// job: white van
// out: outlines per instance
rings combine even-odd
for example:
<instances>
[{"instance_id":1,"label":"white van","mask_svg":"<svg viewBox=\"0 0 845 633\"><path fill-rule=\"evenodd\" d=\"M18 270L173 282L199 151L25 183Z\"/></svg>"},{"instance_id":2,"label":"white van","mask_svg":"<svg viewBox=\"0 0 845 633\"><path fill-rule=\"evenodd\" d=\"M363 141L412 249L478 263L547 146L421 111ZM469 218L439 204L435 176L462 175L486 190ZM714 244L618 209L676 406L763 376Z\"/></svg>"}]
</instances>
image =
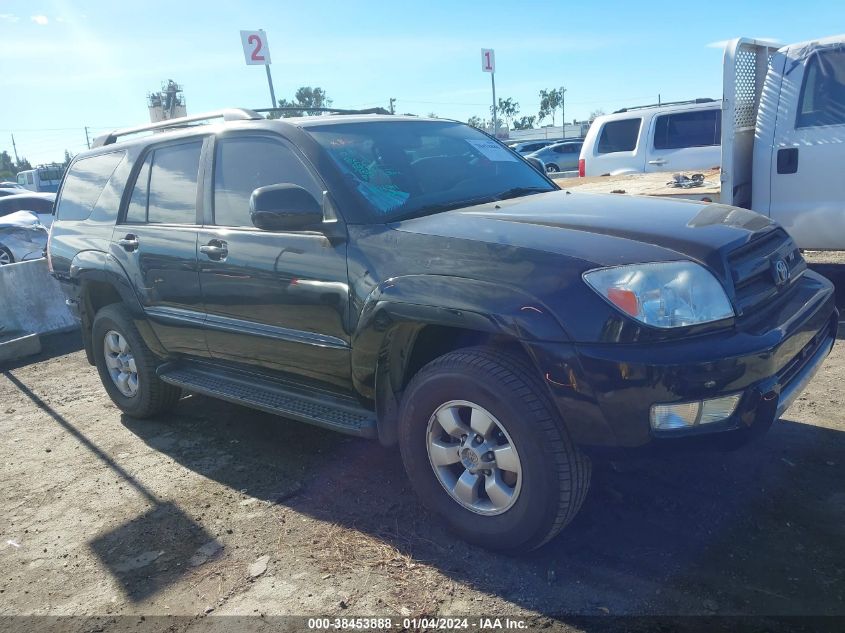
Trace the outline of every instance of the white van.
<instances>
[{"instance_id":1,"label":"white van","mask_svg":"<svg viewBox=\"0 0 845 633\"><path fill-rule=\"evenodd\" d=\"M704 170L720 165L721 115L721 102L710 99L697 100L629 108L595 118L588 131L579 158L579 176L596 176L658 171Z\"/></svg>"},{"instance_id":2,"label":"white van","mask_svg":"<svg viewBox=\"0 0 845 633\"><path fill-rule=\"evenodd\" d=\"M36 192L45 192L56 193L62 177L64 169L61 165L55 164L50 165L40 165L34 169L22 171L17 174L17 181L18 185L28 190Z\"/></svg>"}]
</instances>

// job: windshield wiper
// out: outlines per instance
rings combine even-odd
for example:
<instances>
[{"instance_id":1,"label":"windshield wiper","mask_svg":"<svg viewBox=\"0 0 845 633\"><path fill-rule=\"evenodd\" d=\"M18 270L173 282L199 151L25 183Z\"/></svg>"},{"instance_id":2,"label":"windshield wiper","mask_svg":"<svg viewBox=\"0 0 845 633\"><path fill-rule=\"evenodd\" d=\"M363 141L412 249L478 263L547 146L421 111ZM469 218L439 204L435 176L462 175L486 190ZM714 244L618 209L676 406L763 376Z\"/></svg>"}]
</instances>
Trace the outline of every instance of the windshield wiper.
<instances>
[{"instance_id":1,"label":"windshield wiper","mask_svg":"<svg viewBox=\"0 0 845 633\"><path fill-rule=\"evenodd\" d=\"M551 189L543 187L514 187L499 194L494 198L497 200L502 200L519 197L536 193L555 191Z\"/></svg>"},{"instance_id":2,"label":"windshield wiper","mask_svg":"<svg viewBox=\"0 0 845 633\"><path fill-rule=\"evenodd\" d=\"M498 196L489 196L427 205L392 218L390 222L397 222L423 216L470 206L493 202L499 199Z\"/></svg>"}]
</instances>

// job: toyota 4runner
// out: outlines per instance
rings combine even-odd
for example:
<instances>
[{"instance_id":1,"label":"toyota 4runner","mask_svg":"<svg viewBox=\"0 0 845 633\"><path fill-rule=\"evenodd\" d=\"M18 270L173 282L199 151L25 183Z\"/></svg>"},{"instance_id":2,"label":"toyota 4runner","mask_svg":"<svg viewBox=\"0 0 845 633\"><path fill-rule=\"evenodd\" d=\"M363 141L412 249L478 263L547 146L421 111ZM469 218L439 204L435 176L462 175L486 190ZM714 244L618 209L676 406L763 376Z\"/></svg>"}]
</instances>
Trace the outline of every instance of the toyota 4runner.
<instances>
[{"instance_id":1,"label":"toyota 4runner","mask_svg":"<svg viewBox=\"0 0 845 633\"><path fill-rule=\"evenodd\" d=\"M150 417L176 405L183 391L197 393L399 447L410 480L422 500L465 539L490 548L514 551L536 548L557 534L577 513L590 483L590 451L695 442L716 437L738 444L768 428L800 393L833 346L838 322L831 283L809 269L784 229L757 213L721 205L563 191L523 158L474 128L452 121L381 115L333 115L271 121L251 110L231 110L109 133L72 161L61 185L48 250L51 268L80 317L85 349L113 402L129 416Z\"/></svg>"}]
</instances>

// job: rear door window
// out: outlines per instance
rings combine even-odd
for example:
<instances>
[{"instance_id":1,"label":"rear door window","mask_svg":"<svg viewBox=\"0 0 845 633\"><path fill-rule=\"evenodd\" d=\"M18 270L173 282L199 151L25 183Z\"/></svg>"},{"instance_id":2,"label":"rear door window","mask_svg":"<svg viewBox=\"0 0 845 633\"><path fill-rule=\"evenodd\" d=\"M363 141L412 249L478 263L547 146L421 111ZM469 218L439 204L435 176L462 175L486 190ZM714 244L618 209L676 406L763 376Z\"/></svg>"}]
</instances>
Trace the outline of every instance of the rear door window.
<instances>
[{"instance_id":1,"label":"rear door window","mask_svg":"<svg viewBox=\"0 0 845 633\"><path fill-rule=\"evenodd\" d=\"M721 140L721 111L716 109L676 113L658 116L655 123L654 149L661 150L676 149L719 145Z\"/></svg>"},{"instance_id":2,"label":"rear door window","mask_svg":"<svg viewBox=\"0 0 845 633\"><path fill-rule=\"evenodd\" d=\"M115 152L82 159L76 161L72 164L62 187L56 215L59 220L81 221L88 218L105 187L118 165L125 156L125 152Z\"/></svg>"},{"instance_id":3,"label":"rear door window","mask_svg":"<svg viewBox=\"0 0 845 633\"><path fill-rule=\"evenodd\" d=\"M810 58L805 72L796 122L797 128L845 124L845 50L838 49L818 52Z\"/></svg>"},{"instance_id":4,"label":"rear door window","mask_svg":"<svg viewBox=\"0 0 845 633\"><path fill-rule=\"evenodd\" d=\"M196 224L196 205L198 172L202 141L157 148L153 153L150 174L147 219L147 223L186 224Z\"/></svg>"},{"instance_id":5,"label":"rear door window","mask_svg":"<svg viewBox=\"0 0 845 633\"><path fill-rule=\"evenodd\" d=\"M627 152L634 151L636 147L642 120L641 118L633 118L631 119L624 119L605 123L600 134L597 150L597 154L604 154L618 152Z\"/></svg>"}]
</instances>

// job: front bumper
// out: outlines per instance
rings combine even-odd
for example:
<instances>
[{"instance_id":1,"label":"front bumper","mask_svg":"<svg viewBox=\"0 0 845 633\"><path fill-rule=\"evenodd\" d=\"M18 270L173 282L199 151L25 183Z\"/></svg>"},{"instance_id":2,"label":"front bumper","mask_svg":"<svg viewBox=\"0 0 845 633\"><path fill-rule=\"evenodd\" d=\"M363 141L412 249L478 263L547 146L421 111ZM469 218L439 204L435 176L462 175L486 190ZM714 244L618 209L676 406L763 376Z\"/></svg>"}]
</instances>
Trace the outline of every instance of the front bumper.
<instances>
[{"instance_id":1,"label":"front bumper","mask_svg":"<svg viewBox=\"0 0 845 633\"><path fill-rule=\"evenodd\" d=\"M732 330L655 344L569 344L535 343L528 344L574 441L582 446L637 447L667 439L731 432L752 433L765 431L799 396L831 350L836 336L838 320L832 284L819 275L808 270L784 300L757 317L752 325L739 323ZM743 394L734 415L724 421L675 430L656 431L651 428L650 411L653 404L677 403L736 394Z\"/></svg>"}]
</instances>

